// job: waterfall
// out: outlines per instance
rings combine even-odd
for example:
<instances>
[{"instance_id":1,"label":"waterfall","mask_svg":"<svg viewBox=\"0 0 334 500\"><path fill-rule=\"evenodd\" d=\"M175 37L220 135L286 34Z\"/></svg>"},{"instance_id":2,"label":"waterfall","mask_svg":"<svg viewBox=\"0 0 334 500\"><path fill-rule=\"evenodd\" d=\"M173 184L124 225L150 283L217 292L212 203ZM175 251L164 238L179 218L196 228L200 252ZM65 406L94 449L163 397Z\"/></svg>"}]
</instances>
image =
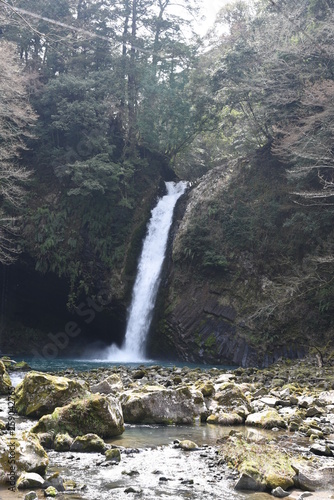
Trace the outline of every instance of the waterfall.
<instances>
[{"instance_id":1,"label":"waterfall","mask_svg":"<svg viewBox=\"0 0 334 500\"><path fill-rule=\"evenodd\" d=\"M147 231L138 265L136 278L132 294L132 299L128 314L127 327L123 346L119 348L114 345L108 348L107 357L109 361L136 362L145 360L145 343L150 326L160 281L161 272L166 250L169 232L172 222L173 214L176 203L179 198L185 191L187 186L186 182L182 181L177 183L171 182L166 182L167 194L158 200L156 207L152 210L151 218L148 224Z\"/></svg>"}]
</instances>

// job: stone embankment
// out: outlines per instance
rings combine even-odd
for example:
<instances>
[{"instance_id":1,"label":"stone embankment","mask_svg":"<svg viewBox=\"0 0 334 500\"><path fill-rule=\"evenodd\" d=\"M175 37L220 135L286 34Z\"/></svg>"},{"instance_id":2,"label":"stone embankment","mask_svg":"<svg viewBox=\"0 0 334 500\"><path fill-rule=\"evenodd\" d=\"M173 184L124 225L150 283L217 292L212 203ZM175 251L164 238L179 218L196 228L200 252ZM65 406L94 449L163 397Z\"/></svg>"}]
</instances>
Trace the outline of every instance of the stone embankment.
<instances>
[{"instance_id":1,"label":"stone embankment","mask_svg":"<svg viewBox=\"0 0 334 500\"><path fill-rule=\"evenodd\" d=\"M17 465L17 489L51 488L66 492L66 484L47 475L48 453L71 451L101 453L105 461L121 462L125 450L104 440L124 433L124 424L174 424L191 425L196 422L226 427L231 430L216 445L216 459L214 467L230 478L232 486L239 491L255 491L269 493L275 497L300 498L307 492L316 499L319 492L329 499L334 492L334 376L332 368L317 368L310 359L296 362L282 361L265 370L238 368L230 371L214 369L205 370L173 367L167 368L160 365L130 369L119 367L77 373L70 369L56 375L29 372L15 390L14 397L20 416L40 418L28 431L16 434L20 455ZM4 421L0 449L0 481L5 485L10 473L6 452L9 436ZM195 442L183 441L173 444L183 450L199 450ZM2 372L4 392L8 385L8 373L3 368ZM251 432L258 428L262 432Z\"/></svg>"}]
</instances>

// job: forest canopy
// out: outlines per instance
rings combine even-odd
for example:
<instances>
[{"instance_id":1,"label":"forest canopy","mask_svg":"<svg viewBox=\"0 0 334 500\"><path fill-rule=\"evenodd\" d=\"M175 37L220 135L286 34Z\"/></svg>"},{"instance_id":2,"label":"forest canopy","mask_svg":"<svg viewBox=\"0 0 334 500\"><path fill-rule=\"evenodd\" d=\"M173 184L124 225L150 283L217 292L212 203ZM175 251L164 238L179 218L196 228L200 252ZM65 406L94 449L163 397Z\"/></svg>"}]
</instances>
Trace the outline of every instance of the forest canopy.
<instances>
[{"instance_id":1,"label":"forest canopy","mask_svg":"<svg viewBox=\"0 0 334 500\"><path fill-rule=\"evenodd\" d=\"M94 271L80 261L79 255L86 254L110 268L121 269L128 265L128 235L136 230L136 209L149 185L155 185L161 173L159 165L173 170L179 177L194 181L211 169L227 160L249 156L260 148L269 147L272 154L285 164L291 193L296 203L310 205L332 205L334 195L333 120L334 5L332 0L279 0L235 1L220 10L213 29L201 40L192 29L202 3L198 0L180 1L181 9L174 10L172 0L20 0L12 1L0 0L1 47L2 85L15 92L15 103L1 93L2 119L2 195L2 246L12 252L22 249L35 257L36 269L45 272L50 270L69 279L73 290L92 286ZM13 244L8 242L8 229L15 217L15 230L22 226L21 237ZM33 172L26 188L28 208L18 207L14 198L23 201L22 189L29 172ZM5 249L0 261L5 262L9 254Z\"/></svg>"}]
</instances>

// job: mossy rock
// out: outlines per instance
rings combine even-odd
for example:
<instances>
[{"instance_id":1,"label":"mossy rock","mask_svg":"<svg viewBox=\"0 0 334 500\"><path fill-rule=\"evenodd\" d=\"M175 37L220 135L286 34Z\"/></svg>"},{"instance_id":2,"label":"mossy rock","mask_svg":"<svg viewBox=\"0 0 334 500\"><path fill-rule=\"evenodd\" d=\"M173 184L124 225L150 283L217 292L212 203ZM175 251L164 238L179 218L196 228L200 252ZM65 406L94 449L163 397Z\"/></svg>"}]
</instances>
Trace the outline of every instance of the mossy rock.
<instances>
[{"instance_id":1,"label":"mossy rock","mask_svg":"<svg viewBox=\"0 0 334 500\"><path fill-rule=\"evenodd\" d=\"M210 424L212 424L226 426L242 425L244 422L244 418L236 413L234 412L229 413L223 412L212 414L207 418L206 422Z\"/></svg>"},{"instance_id":2,"label":"mossy rock","mask_svg":"<svg viewBox=\"0 0 334 500\"><path fill-rule=\"evenodd\" d=\"M46 433L41 433L37 434L38 439L43 448L48 449L53 449L54 447L54 437L55 437L53 432L44 432Z\"/></svg>"},{"instance_id":3,"label":"mossy rock","mask_svg":"<svg viewBox=\"0 0 334 500\"><path fill-rule=\"evenodd\" d=\"M233 434L224 440L220 452L223 456L225 461L237 470L245 478L252 478L249 481L249 489L260 491L262 487L270 491L278 487L285 489L289 488L293 486L296 473L292 465L292 459L289 454L280 450L278 446L261 441L255 441L245 438L241 435ZM294 457L294 464L297 458Z\"/></svg>"},{"instance_id":4,"label":"mossy rock","mask_svg":"<svg viewBox=\"0 0 334 500\"><path fill-rule=\"evenodd\" d=\"M24 432L16 431L14 436L6 435L0 436L0 484L6 483L10 472L10 460L11 458L15 459L16 470L16 474L19 475L23 472L33 472L44 476L48 465L48 456L35 435L25 431Z\"/></svg>"},{"instance_id":5,"label":"mossy rock","mask_svg":"<svg viewBox=\"0 0 334 500\"><path fill-rule=\"evenodd\" d=\"M89 394L88 386L85 382L73 380L66 377L62 377L39 372L32 371L26 375L21 383L16 387L14 395L15 399L15 406L18 414L30 417L39 417L53 412L55 408L63 406L76 399L82 398Z\"/></svg>"},{"instance_id":6,"label":"mossy rock","mask_svg":"<svg viewBox=\"0 0 334 500\"><path fill-rule=\"evenodd\" d=\"M206 423L211 424L218 425L219 421L218 423L218 414L212 414L208 416L206 420Z\"/></svg>"},{"instance_id":7,"label":"mossy rock","mask_svg":"<svg viewBox=\"0 0 334 500\"><path fill-rule=\"evenodd\" d=\"M74 440L71 445L70 450L75 452L94 453L92 452L100 453L104 453L107 446L105 442L98 435L90 433L83 436L77 436Z\"/></svg>"},{"instance_id":8,"label":"mossy rock","mask_svg":"<svg viewBox=\"0 0 334 500\"><path fill-rule=\"evenodd\" d=\"M121 462L121 454L119 449L117 448L112 448L105 451L105 457L107 461Z\"/></svg>"},{"instance_id":9,"label":"mossy rock","mask_svg":"<svg viewBox=\"0 0 334 500\"><path fill-rule=\"evenodd\" d=\"M231 383L227 383L220 386L214 397L214 399L218 402L220 406L227 410L232 410L238 407L244 406L250 412L250 405L248 400L244 394L242 390L238 385Z\"/></svg>"},{"instance_id":10,"label":"mossy rock","mask_svg":"<svg viewBox=\"0 0 334 500\"><path fill-rule=\"evenodd\" d=\"M245 423L246 425L258 427L265 429L271 429L276 427L281 428L285 428L287 427L286 423L281 415L274 409L268 409L260 412L257 412L247 416Z\"/></svg>"},{"instance_id":11,"label":"mossy rock","mask_svg":"<svg viewBox=\"0 0 334 500\"><path fill-rule=\"evenodd\" d=\"M292 474L290 470L288 470L284 472L276 471L268 472L265 476L265 480L267 487L268 487L272 490L276 488L280 487L284 490L286 490L293 487L294 485L294 480Z\"/></svg>"},{"instance_id":12,"label":"mossy rock","mask_svg":"<svg viewBox=\"0 0 334 500\"><path fill-rule=\"evenodd\" d=\"M0 395L8 395L10 390L12 386L11 380L7 372L6 367L3 361L0 361Z\"/></svg>"},{"instance_id":13,"label":"mossy rock","mask_svg":"<svg viewBox=\"0 0 334 500\"><path fill-rule=\"evenodd\" d=\"M200 390L204 397L209 397L214 395L215 391L215 389L213 383L210 381L207 381L203 382L198 385L198 389Z\"/></svg>"},{"instance_id":14,"label":"mossy rock","mask_svg":"<svg viewBox=\"0 0 334 500\"><path fill-rule=\"evenodd\" d=\"M43 416L35 426L30 431L36 433L47 432L51 431L55 433L67 433L74 437L92 433L96 434L103 438L107 438L119 435L124 432L124 424L122 410L118 402L109 397L98 394L94 394L83 399L77 400L61 408L56 408L52 414Z\"/></svg>"},{"instance_id":15,"label":"mossy rock","mask_svg":"<svg viewBox=\"0 0 334 500\"><path fill-rule=\"evenodd\" d=\"M23 361L18 361L20 362L12 363L8 366L9 371L28 371L32 370L32 369L27 362Z\"/></svg>"},{"instance_id":16,"label":"mossy rock","mask_svg":"<svg viewBox=\"0 0 334 500\"><path fill-rule=\"evenodd\" d=\"M59 452L64 452L69 451L73 442L73 438L67 433L64 434L60 433L58 434L57 434L54 440L54 449Z\"/></svg>"},{"instance_id":17,"label":"mossy rock","mask_svg":"<svg viewBox=\"0 0 334 500\"><path fill-rule=\"evenodd\" d=\"M144 386L143 388L126 391L122 394L120 398L126 423L154 424L154 423L167 425L176 424L193 424L196 417L201 415L204 408L204 403L202 394L198 392L193 395L188 387L184 386L173 389L167 389L162 386ZM201 400L201 404L195 403L194 398L196 399L200 394Z\"/></svg>"},{"instance_id":18,"label":"mossy rock","mask_svg":"<svg viewBox=\"0 0 334 500\"><path fill-rule=\"evenodd\" d=\"M45 496L53 498L57 496L58 494L58 492L56 488L52 486L49 486L49 487L45 489Z\"/></svg>"}]
</instances>

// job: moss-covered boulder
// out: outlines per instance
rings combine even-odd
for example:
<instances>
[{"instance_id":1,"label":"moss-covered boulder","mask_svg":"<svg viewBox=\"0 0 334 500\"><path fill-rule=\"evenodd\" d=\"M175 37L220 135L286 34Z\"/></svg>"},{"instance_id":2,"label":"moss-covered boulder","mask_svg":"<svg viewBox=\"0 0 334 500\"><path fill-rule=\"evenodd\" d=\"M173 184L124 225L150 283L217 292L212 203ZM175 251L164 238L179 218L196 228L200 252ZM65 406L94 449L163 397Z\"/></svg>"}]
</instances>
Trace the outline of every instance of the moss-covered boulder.
<instances>
[{"instance_id":1,"label":"moss-covered boulder","mask_svg":"<svg viewBox=\"0 0 334 500\"><path fill-rule=\"evenodd\" d=\"M120 399L122 406L125 423L160 424L192 424L195 418L201 415L206 409L204 406L202 393L197 401L198 394L193 394L188 387L184 386L173 389L166 388L162 386L157 385L155 386L145 386L126 391L122 394Z\"/></svg>"},{"instance_id":2,"label":"moss-covered boulder","mask_svg":"<svg viewBox=\"0 0 334 500\"><path fill-rule=\"evenodd\" d=\"M121 453L119 449L117 448L111 448L105 451L105 458L107 461L118 462L118 464L121 460Z\"/></svg>"},{"instance_id":3,"label":"moss-covered boulder","mask_svg":"<svg viewBox=\"0 0 334 500\"><path fill-rule=\"evenodd\" d=\"M103 438L107 438L122 434L124 431L124 424L122 410L119 403L109 397L98 394L94 394L73 402L63 407L56 408L52 414L43 416L35 426L30 431L34 433L42 433L51 431L55 433L67 433L74 437L92 433L96 434Z\"/></svg>"},{"instance_id":4,"label":"moss-covered boulder","mask_svg":"<svg viewBox=\"0 0 334 500\"><path fill-rule=\"evenodd\" d=\"M70 450L75 452L94 453L104 453L107 447L106 443L99 436L95 434L90 433L83 436L77 436L71 445Z\"/></svg>"},{"instance_id":5,"label":"moss-covered boulder","mask_svg":"<svg viewBox=\"0 0 334 500\"><path fill-rule=\"evenodd\" d=\"M49 498L55 498L58 494L58 492L55 487L51 486L49 486L49 487L45 489L45 496Z\"/></svg>"},{"instance_id":6,"label":"moss-covered boulder","mask_svg":"<svg viewBox=\"0 0 334 500\"><path fill-rule=\"evenodd\" d=\"M214 398L218 403L221 407L228 411L232 411L238 408L244 408L250 411L250 404L244 393L240 387L236 384L229 382L220 386L216 392Z\"/></svg>"},{"instance_id":7,"label":"moss-covered boulder","mask_svg":"<svg viewBox=\"0 0 334 500\"><path fill-rule=\"evenodd\" d=\"M209 415L206 421L209 424L214 424L218 425L227 426L242 425L244 422L244 418L240 415L234 412L229 413L223 412L218 412L220 413L216 413Z\"/></svg>"},{"instance_id":8,"label":"moss-covered boulder","mask_svg":"<svg viewBox=\"0 0 334 500\"><path fill-rule=\"evenodd\" d=\"M10 390L12 385L11 382L10 378L8 374L4 363L0 359L0 395L8 395L9 391Z\"/></svg>"},{"instance_id":9,"label":"moss-covered boulder","mask_svg":"<svg viewBox=\"0 0 334 500\"><path fill-rule=\"evenodd\" d=\"M200 390L204 397L210 397L214 395L215 391L214 385L212 381L208 380L204 381L202 381L195 385Z\"/></svg>"},{"instance_id":10,"label":"moss-covered boulder","mask_svg":"<svg viewBox=\"0 0 334 500\"><path fill-rule=\"evenodd\" d=\"M65 452L70 450L72 444L74 439L67 433L60 433L55 436L54 443L54 449L59 452Z\"/></svg>"},{"instance_id":11,"label":"moss-covered boulder","mask_svg":"<svg viewBox=\"0 0 334 500\"><path fill-rule=\"evenodd\" d=\"M24 472L34 472L44 476L48 463L48 457L42 446L41 446L37 437L30 433L17 431L14 436L8 435L0 436L0 484L3 484L7 482L10 475L13 471L12 467L15 465L15 475L17 476Z\"/></svg>"},{"instance_id":12,"label":"moss-covered boulder","mask_svg":"<svg viewBox=\"0 0 334 500\"><path fill-rule=\"evenodd\" d=\"M27 372L31 370L33 370L32 369L28 363L24 361L14 362L13 360L12 362L8 368L9 371L18 372Z\"/></svg>"},{"instance_id":13,"label":"moss-covered boulder","mask_svg":"<svg viewBox=\"0 0 334 500\"><path fill-rule=\"evenodd\" d=\"M15 399L15 406L18 414L30 417L40 417L46 414L52 413L55 408L65 405L76 399L89 395L88 386L85 382L39 372L32 371L28 373L20 384L16 387L14 395Z\"/></svg>"},{"instance_id":14,"label":"moss-covered boulder","mask_svg":"<svg viewBox=\"0 0 334 500\"><path fill-rule=\"evenodd\" d=\"M236 484L236 489L248 489L258 491L272 490L279 487L285 490L294 486L295 471L291 464L292 459L287 452L280 450L279 446L272 444L268 444L265 440L255 441L250 438L245 438L240 434L234 433L221 441L221 447L220 452L223 456L225 462L235 469L240 473L240 477Z\"/></svg>"},{"instance_id":15,"label":"moss-covered boulder","mask_svg":"<svg viewBox=\"0 0 334 500\"><path fill-rule=\"evenodd\" d=\"M260 412L257 412L247 416L245 424L251 426L259 427L266 429L271 429L276 427L281 428L286 428L287 426L285 421L281 415L274 409L268 409Z\"/></svg>"}]
</instances>

